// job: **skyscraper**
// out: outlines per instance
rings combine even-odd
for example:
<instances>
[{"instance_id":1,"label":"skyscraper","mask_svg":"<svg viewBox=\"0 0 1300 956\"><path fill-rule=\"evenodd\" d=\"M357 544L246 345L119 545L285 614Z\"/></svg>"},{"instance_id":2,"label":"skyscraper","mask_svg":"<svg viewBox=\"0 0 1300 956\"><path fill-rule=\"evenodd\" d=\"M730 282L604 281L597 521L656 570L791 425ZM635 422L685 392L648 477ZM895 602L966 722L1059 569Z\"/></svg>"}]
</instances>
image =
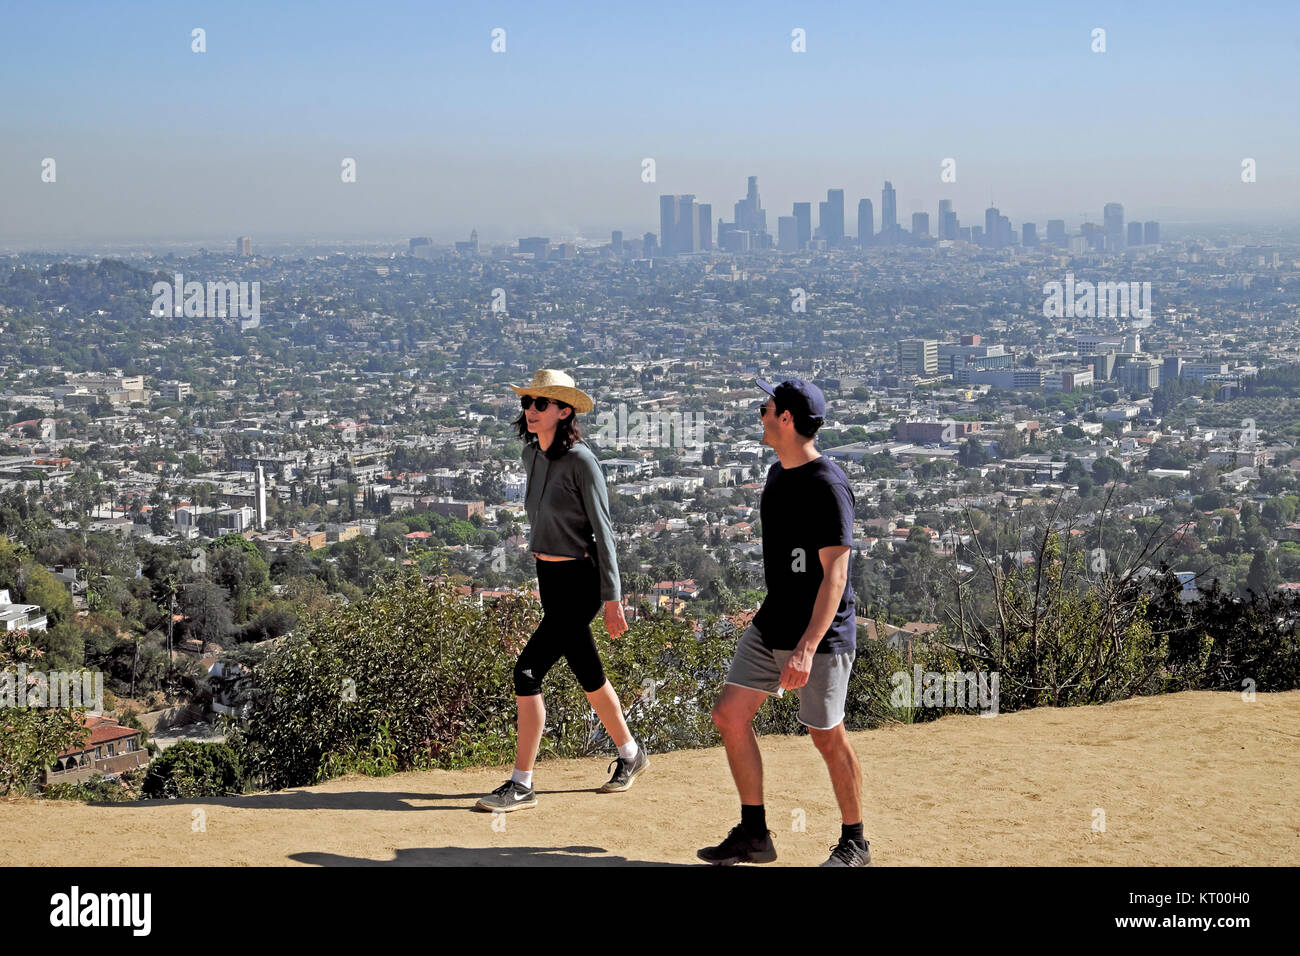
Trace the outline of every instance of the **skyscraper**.
<instances>
[{"instance_id":1,"label":"skyscraper","mask_svg":"<svg viewBox=\"0 0 1300 956\"><path fill-rule=\"evenodd\" d=\"M659 248L660 254L667 255L671 254L675 245L677 229L676 223L677 209L677 197L673 195L661 194L660 199L660 215Z\"/></svg>"},{"instance_id":2,"label":"skyscraper","mask_svg":"<svg viewBox=\"0 0 1300 956\"><path fill-rule=\"evenodd\" d=\"M713 232L711 210L711 204L697 204L698 218L698 248L703 251L713 250Z\"/></svg>"},{"instance_id":3,"label":"skyscraper","mask_svg":"<svg viewBox=\"0 0 1300 956\"><path fill-rule=\"evenodd\" d=\"M939 200L938 210L938 214L936 222L936 233L938 238L942 240L954 239L956 236L948 232L949 215L952 211L952 201L948 199Z\"/></svg>"},{"instance_id":4,"label":"skyscraper","mask_svg":"<svg viewBox=\"0 0 1300 956\"><path fill-rule=\"evenodd\" d=\"M1057 219L1047 220L1047 227L1046 240L1049 245L1066 246L1066 234L1064 220Z\"/></svg>"},{"instance_id":5,"label":"skyscraper","mask_svg":"<svg viewBox=\"0 0 1300 956\"><path fill-rule=\"evenodd\" d=\"M792 216L778 217L778 249L783 252L790 252L795 251L799 248L798 239L798 230L796 217Z\"/></svg>"},{"instance_id":6,"label":"skyscraper","mask_svg":"<svg viewBox=\"0 0 1300 956\"><path fill-rule=\"evenodd\" d=\"M1159 233L1159 223L1155 221L1149 221L1144 223L1143 230L1144 244L1157 244L1160 242Z\"/></svg>"},{"instance_id":7,"label":"skyscraper","mask_svg":"<svg viewBox=\"0 0 1300 956\"><path fill-rule=\"evenodd\" d=\"M897 228L896 192L890 181L885 181L882 191L882 203L881 236L887 241L892 238Z\"/></svg>"},{"instance_id":8,"label":"skyscraper","mask_svg":"<svg viewBox=\"0 0 1300 956\"><path fill-rule=\"evenodd\" d=\"M1001 248L1001 231L999 227L1000 216L999 211L996 207L988 207L985 213L984 235L986 245L991 248Z\"/></svg>"},{"instance_id":9,"label":"skyscraper","mask_svg":"<svg viewBox=\"0 0 1300 956\"><path fill-rule=\"evenodd\" d=\"M833 246L841 244L845 236L844 221L844 189L827 189L827 201L820 205L821 214L819 224L822 230L823 236L827 241L828 246Z\"/></svg>"},{"instance_id":10,"label":"skyscraper","mask_svg":"<svg viewBox=\"0 0 1300 956\"><path fill-rule=\"evenodd\" d=\"M1036 224L1027 222L1022 224L1022 245L1028 248L1034 248L1038 246Z\"/></svg>"},{"instance_id":11,"label":"skyscraper","mask_svg":"<svg viewBox=\"0 0 1300 956\"><path fill-rule=\"evenodd\" d=\"M762 208L757 185L757 176L749 176L747 182L747 193L746 198L736 202L734 209L734 220L736 229L751 233L750 248L760 248L769 245L766 221L766 212Z\"/></svg>"},{"instance_id":12,"label":"skyscraper","mask_svg":"<svg viewBox=\"0 0 1300 956\"><path fill-rule=\"evenodd\" d=\"M929 237L929 220L928 213L920 212L912 214L912 234L916 237Z\"/></svg>"},{"instance_id":13,"label":"skyscraper","mask_svg":"<svg viewBox=\"0 0 1300 956\"><path fill-rule=\"evenodd\" d=\"M1126 243L1129 247L1143 245L1143 224L1138 221L1132 221L1127 224L1127 236Z\"/></svg>"},{"instance_id":14,"label":"skyscraper","mask_svg":"<svg viewBox=\"0 0 1300 956\"><path fill-rule=\"evenodd\" d=\"M874 226L874 214L872 202L868 198L863 198L859 201L857 220L857 233L859 244L864 246L870 244L873 238Z\"/></svg>"},{"instance_id":15,"label":"skyscraper","mask_svg":"<svg viewBox=\"0 0 1300 956\"><path fill-rule=\"evenodd\" d=\"M1122 204L1117 203L1106 203L1103 209L1103 225L1107 251L1117 251L1124 248L1124 217Z\"/></svg>"},{"instance_id":16,"label":"skyscraper","mask_svg":"<svg viewBox=\"0 0 1300 956\"><path fill-rule=\"evenodd\" d=\"M252 257L251 237L245 236L237 238L237 257Z\"/></svg>"},{"instance_id":17,"label":"skyscraper","mask_svg":"<svg viewBox=\"0 0 1300 956\"><path fill-rule=\"evenodd\" d=\"M694 194L677 195L677 236L675 252L680 253L694 253L699 251L700 243L699 217L694 198Z\"/></svg>"},{"instance_id":18,"label":"skyscraper","mask_svg":"<svg viewBox=\"0 0 1300 956\"><path fill-rule=\"evenodd\" d=\"M797 247L801 249L805 248L811 240L812 235L811 216L811 202L795 202L793 206L793 217L796 221L797 233L796 232Z\"/></svg>"},{"instance_id":19,"label":"skyscraper","mask_svg":"<svg viewBox=\"0 0 1300 956\"><path fill-rule=\"evenodd\" d=\"M611 248L614 255L620 257L623 253L623 234L621 230L613 230L611 236Z\"/></svg>"}]
</instances>

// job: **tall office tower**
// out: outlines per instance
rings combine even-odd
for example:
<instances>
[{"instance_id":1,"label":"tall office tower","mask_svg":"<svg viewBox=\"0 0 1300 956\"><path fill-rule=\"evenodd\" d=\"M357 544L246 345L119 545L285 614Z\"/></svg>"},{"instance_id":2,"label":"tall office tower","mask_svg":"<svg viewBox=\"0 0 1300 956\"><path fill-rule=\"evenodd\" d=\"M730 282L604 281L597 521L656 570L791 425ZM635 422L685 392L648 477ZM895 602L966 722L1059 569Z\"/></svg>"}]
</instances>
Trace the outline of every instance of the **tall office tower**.
<instances>
[{"instance_id":1,"label":"tall office tower","mask_svg":"<svg viewBox=\"0 0 1300 956\"><path fill-rule=\"evenodd\" d=\"M611 245L612 251L615 256L622 256L623 252L623 233L619 230L614 230L611 235Z\"/></svg>"},{"instance_id":2,"label":"tall office tower","mask_svg":"<svg viewBox=\"0 0 1300 956\"><path fill-rule=\"evenodd\" d=\"M949 210L944 213L944 218L940 228L949 240L956 240L961 238L960 229L957 214L953 211Z\"/></svg>"},{"instance_id":3,"label":"tall office tower","mask_svg":"<svg viewBox=\"0 0 1300 956\"><path fill-rule=\"evenodd\" d=\"M796 221L797 227L797 248L802 249L807 247L812 238L811 213L811 202L795 202L793 206L793 217Z\"/></svg>"},{"instance_id":4,"label":"tall office tower","mask_svg":"<svg viewBox=\"0 0 1300 956\"><path fill-rule=\"evenodd\" d=\"M1144 244L1157 244L1160 242L1159 233L1159 223L1155 221L1149 221L1144 223L1143 228Z\"/></svg>"},{"instance_id":5,"label":"tall office tower","mask_svg":"<svg viewBox=\"0 0 1300 956\"><path fill-rule=\"evenodd\" d=\"M1038 242L1036 227L1036 223L1022 223L1022 245L1028 248L1037 248Z\"/></svg>"},{"instance_id":6,"label":"tall office tower","mask_svg":"<svg viewBox=\"0 0 1300 956\"><path fill-rule=\"evenodd\" d=\"M922 339L904 339L899 341L899 361L902 374L921 376L934 375L938 369L938 340Z\"/></svg>"},{"instance_id":7,"label":"tall office tower","mask_svg":"<svg viewBox=\"0 0 1300 956\"><path fill-rule=\"evenodd\" d=\"M1064 220L1054 219L1047 221L1047 226L1046 243L1053 245L1062 246L1066 245L1066 234Z\"/></svg>"},{"instance_id":8,"label":"tall office tower","mask_svg":"<svg viewBox=\"0 0 1300 956\"><path fill-rule=\"evenodd\" d=\"M1080 228L1080 233L1084 240L1085 247L1093 251L1102 251L1105 243L1105 230L1101 225L1090 222L1083 222Z\"/></svg>"},{"instance_id":9,"label":"tall office tower","mask_svg":"<svg viewBox=\"0 0 1300 956\"><path fill-rule=\"evenodd\" d=\"M783 252L790 252L795 251L799 248L797 219L793 216L778 217L778 249Z\"/></svg>"},{"instance_id":10,"label":"tall office tower","mask_svg":"<svg viewBox=\"0 0 1300 956\"><path fill-rule=\"evenodd\" d=\"M257 527L265 531L267 521L266 498L266 485L263 466L258 464L255 473Z\"/></svg>"},{"instance_id":11,"label":"tall office tower","mask_svg":"<svg viewBox=\"0 0 1300 956\"><path fill-rule=\"evenodd\" d=\"M971 232L970 239L971 243L978 246L984 244L984 231L982 226L974 226L969 227Z\"/></svg>"},{"instance_id":12,"label":"tall office tower","mask_svg":"<svg viewBox=\"0 0 1300 956\"><path fill-rule=\"evenodd\" d=\"M677 196L677 239L675 253L694 253L699 251L699 218L693 194L685 194Z\"/></svg>"},{"instance_id":13,"label":"tall office tower","mask_svg":"<svg viewBox=\"0 0 1300 956\"><path fill-rule=\"evenodd\" d=\"M746 198L735 203L734 212L735 228L751 233L749 248L760 248L768 244L768 238L766 222L766 212L762 208L757 185L757 176L749 176Z\"/></svg>"},{"instance_id":14,"label":"tall office tower","mask_svg":"<svg viewBox=\"0 0 1300 956\"><path fill-rule=\"evenodd\" d=\"M914 237L929 237L929 220L928 213L920 212L912 214L912 233Z\"/></svg>"},{"instance_id":15,"label":"tall office tower","mask_svg":"<svg viewBox=\"0 0 1300 956\"><path fill-rule=\"evenodd\" d=\"M998 216L998 226L999 246L1005 248L1014 245L1014 233L1008 216Z\"/></svg>"},{"instance_id":16,"label":"tall office tower","mask_svg":"<svg viewBox=\"0 0 1300 956\"><path fill-rule=\"evenodd\" d=\"M844 189L827 189L827 200L824 206L825 210L820 221L824 237L827 241L829 247L841 244L845 237L844 204Z\"/></svg>"},{"instance_id":17,"label":"tall office tower","mask_svg":"<svg viewBox=\"0 0 1300 956\"><path fill-rule=\"evenodd\" d=\"M651 232L647 232L642 236L643 258L652 258L658 253L658 249L655 234Z\"/></svg>"},{"instance_id":18,"label":"tall office tower","mask_svg":"<svg viewBox=\"0 0 1300 956\"><path fill-rule=\"evenodd\" d=\"M699 250L706 251L713 249L713 234L711 210L711 204L697 204L698 216L698 226Z\"/></svg>"},{"instance_id":19,"label":"tall office tower","mask_svg":"<svg viewBox=\"0 0 1300 956\"><path fill-rule=\"evenodd\" d=\"M677 228L677 197L673 195L661 194L660 199L660 214L659 253L663 255L672 254L676 242Z\"/></svg>"},{"instance_id":20,"label":"tall office tower","mask_svg":"<svg viewBox=\"0 0 1300 956\"><path fill-rule=\"evenodd\" d=\"M952 200L939 200L938 209L938 213L936 221L936 236L941 240L952 239L956 237L947 233L948 214L952 212Z\"/></svg>"},{"instance_id":21,"label":"tall office tower","mask_svg":"<svg viewBox=\"0 0 1300 956\"><path fill-rule=\"evenodd\" d=\"M865 246L872 242L874 230L874 214L872 202L868 198L863 198L859 201L857 220L857 233L859 245Z\"/></svg>"},{"instance_id":22,"label":"tall office tower","mask_svg":"<svg viewBox=\"0 0 1300 956\"><path fill-rule=\"evenodd\" d=\"M984 231L986 245L992 248L1000 247L999 210L995 207L986 208Z\"/></svg>"},{"instance_id":23,"label":"tall office tower","mask_svg":"<svg viewBox=\"0 0 1300 956\"><path fill-rule=\"evenodd\" d=\"M1143 230L1141 222L1134 221L1127 224L1127 235L1126 244L1131 247L1143 244L1142 236Z\"/></svg>"},{"instance_id":24,"label":"tall office tower","mask_svg":"<svg viewBox=\"0 0 1300 956\"><path fill-rule=\"evenodd\" d=\"M1122 205L1118 203L1106 203L1103 209L1103 221L1106 244L1108 251L1118 251L1124 248L1124 218Z\"/></svg>"},{"instance_id":25,"label":"tall office tower","mask_svg":"<svg viewBox=\"0 0 1300 956\"><path fill-rule=\"evenodd\" d=\"M237 257L252 257L251 237L245 236L237 238Z\"/></svg>"},{"instance_id":26,"label":"tall office tower","mask_svg":"<svg viewBox=\"0 0 1300 956\"><path fill-rule=\"evenodd\" d=\"M882 191L882 206L881 231L882 241L891 241L897 228L896 192L890 181L885 181Z\"/></svg>"}]
</instances>

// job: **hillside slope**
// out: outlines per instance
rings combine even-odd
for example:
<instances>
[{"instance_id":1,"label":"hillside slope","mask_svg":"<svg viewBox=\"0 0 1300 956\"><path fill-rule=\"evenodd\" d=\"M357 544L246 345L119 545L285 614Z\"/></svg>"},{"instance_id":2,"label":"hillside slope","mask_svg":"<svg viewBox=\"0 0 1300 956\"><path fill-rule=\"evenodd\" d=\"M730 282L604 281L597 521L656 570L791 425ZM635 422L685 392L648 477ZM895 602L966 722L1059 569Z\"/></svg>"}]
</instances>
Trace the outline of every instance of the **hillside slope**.
<instances>
[{"instance_id":1,"label":"hillside slope","mask_svg":"<svg viewBox=\"0 0 1300 956\"><path fill-rule=\"evenodd\" d=\"M1042 709L993 717L950 716L935 722L851 734L864 769L865 826L876 865L1294 865L1300 849L1300 690L1243 702L1239 694L1195 692L1082 708ZM693 864L695 848L719 841L739 818L738 802L721 748L653 755L650 769L623 795L595 792L607 778L607 758L540 762L536 771L539 807L494 818L470 810L477 798L507 778L504 769L404 773L385 778L350 776L310 788L232 798L101 806L16 799L0 802L0 865L81 865L569 865L647 863ZM767 815L782 864L819 864L838 835L840 822L823 762L807 737L765 737L760 740L765 759ZM1105 832L1094 830L1097 810L1104 811ZM807 828L795 829L800 810Z\"/></svg>"}]
</instances>

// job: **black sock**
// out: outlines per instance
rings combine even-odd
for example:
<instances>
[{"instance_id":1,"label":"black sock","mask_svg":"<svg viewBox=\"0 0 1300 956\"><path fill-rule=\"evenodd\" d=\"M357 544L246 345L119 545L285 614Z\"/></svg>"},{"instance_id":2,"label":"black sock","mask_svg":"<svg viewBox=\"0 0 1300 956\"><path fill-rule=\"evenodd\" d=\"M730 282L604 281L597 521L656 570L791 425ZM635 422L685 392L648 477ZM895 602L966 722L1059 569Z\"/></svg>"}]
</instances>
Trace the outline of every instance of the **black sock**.
<instances>
[{"instance_id":1,"label":"black sock","mask_svg":"<svg viewBox=\"0 0 1300 956\"><path fill-rule=\"evenodd\" d=\"M742 818L741 824L746 831L755 836L765 836L767 831L765 819L765 805L747 805L741 804Z\"/></svg>"},{"instance_id":2,"label":"black sock","mask_svg":"<svg viewBox=\"0 0 1300 956\"><path fill-rule=\"evenodd\" d=\"M863 831L863 824L861 821L855 824L842 824L841 840L852 840L856 842L861 846L865 848L866 844Z\"/></svg>"}]
</instances>

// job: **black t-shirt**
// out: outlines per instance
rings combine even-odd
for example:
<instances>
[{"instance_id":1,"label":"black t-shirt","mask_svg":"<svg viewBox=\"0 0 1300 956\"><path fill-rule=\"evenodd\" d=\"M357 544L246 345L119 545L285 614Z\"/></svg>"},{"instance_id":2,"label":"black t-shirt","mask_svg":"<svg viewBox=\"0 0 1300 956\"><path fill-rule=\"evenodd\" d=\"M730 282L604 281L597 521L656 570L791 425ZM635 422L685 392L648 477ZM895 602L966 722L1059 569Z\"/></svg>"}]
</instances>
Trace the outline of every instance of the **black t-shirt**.
<instances>
[{"instance_id":1,"label":"black t-shirt","mask_svg":"<svg viewBox=\"0 0 1300 956\"><path fill-rule=\"evenodd\" d=\"M786 470L778 461L771 466L760 502L764 567L767 595L753 621L765 644L772 649L793 650L803 635L811 619L823 576L819 549L840 545L853 546L854 497L843 470L824 455L800 466ZM856 617L851 572L834 618L817 649L817 653L839 653L856 651Z\"/></svg>"}]
</instances>

